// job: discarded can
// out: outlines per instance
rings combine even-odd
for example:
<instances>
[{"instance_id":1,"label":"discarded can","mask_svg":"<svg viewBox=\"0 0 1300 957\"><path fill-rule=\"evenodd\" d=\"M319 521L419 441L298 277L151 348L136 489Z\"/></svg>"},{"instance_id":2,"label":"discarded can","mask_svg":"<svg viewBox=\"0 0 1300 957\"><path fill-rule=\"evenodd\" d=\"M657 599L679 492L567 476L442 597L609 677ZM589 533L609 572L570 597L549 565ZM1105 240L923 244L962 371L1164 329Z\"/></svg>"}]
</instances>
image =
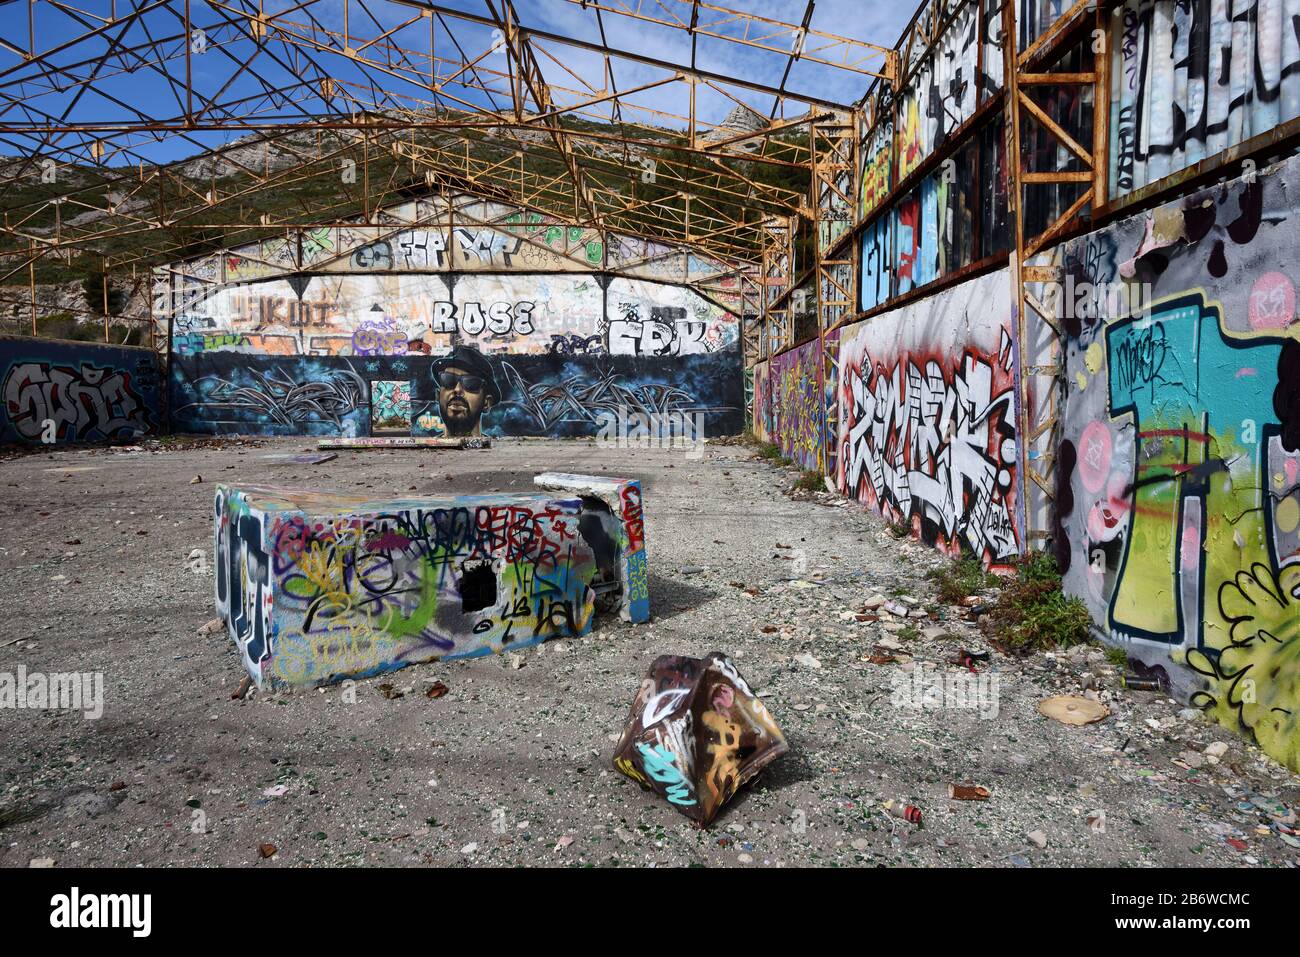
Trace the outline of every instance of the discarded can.
<instances>
[{"instance_id":1,"label":"discarded can","mask_svg":"<svg viewBox=\"0 0 1300 957\"><path fill-rule=\"evenodd\" d=\"M922 815L920 810L914 806L900 801L890 800L884 802L882 806L885 811L892 816L918 826L922 826Z\"/></svg>"},{"instance_id":2,"label":"discarded can","mask_svg":"<svg viewBox=\"0 0 1300 957\"><path fill-rule=\"evenodd\" d=\"M1158 680L1142 678L1132 675L1124 675L1124 686L1130 690L1141 691L1162 691L1162 686Z\"/></svg>"}]
</instances>

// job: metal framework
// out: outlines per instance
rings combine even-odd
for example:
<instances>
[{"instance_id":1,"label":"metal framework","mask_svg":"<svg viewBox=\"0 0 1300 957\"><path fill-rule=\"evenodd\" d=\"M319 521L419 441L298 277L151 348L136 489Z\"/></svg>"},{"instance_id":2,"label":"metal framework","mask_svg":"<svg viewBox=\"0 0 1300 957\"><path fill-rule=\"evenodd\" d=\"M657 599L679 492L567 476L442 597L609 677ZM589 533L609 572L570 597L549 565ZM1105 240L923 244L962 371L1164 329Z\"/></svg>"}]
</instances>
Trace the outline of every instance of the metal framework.
<instances>
[{"instance_id":1,"label":"metal framework","mask_svg":"<svg viewBox=\"0 0 1300 957\"><path fill-rule=\"evenodd\" d=\"M11 0L0 5L0 284L36 283L36 271L89 259L117 277L202 250L221 249L325 222L371 222L378 209L426 191L472 192L590 228L621 231L702 251L739 267L760 265L770 244L768 223L800 214L814 165L813 129L853 109L823 95L825 77L894 77L898 61L893 49L811 28L815 0L806 0L801 21L789 23L697 0L158 0ZM765 70L713 65L763 62Z\"/></svg>"},{"instance_id":2,"label":"metal framework","mask_svg":"<svg viewBox=\"0 0 1300 957\"><path fill-rule=\"evenodd\" d=\"M1007 57L1008 131L1014 188L1012 193L1015 244L1010 260L1020 379L1017 431L1025 494L1026 532L1030 545L1040 544L1050 536L1050 511L1055 498L1055 468L1064 380L1063 334L1057 322L1060 271L1055 265L1031 263L1042 251L1083 220L1084 211L1104 208L1107 201L1107 121L1109 114L1108 52L1105 48L1105 5L1089 0L1078 0L1024 50ZM1034 90L1063 87L1091 90L1092 143L1080 143L1045 111L1034 98ZM1078 193L1046 227L1031 235L1025 218L1030 196L1036 191L1074 183ZM1103 47L1095 50L1093 70L1068 72L1056 67L1065 40L1085 22L1094 25ZM1030 128L1047 138L1078 169L1031 170L1022 141ZM1004 6L1005 36L1018 37L1014 3Z\"/></svg>"},{"instance_id":3,"label":"metal framework","mask_svg":"<svg viewBox=\"0 0 1300 957\"><path fill-rule=\"evenodd\" d=\"M759 359L769 358L790 345L793 340L793 328L791 300L786 294L790 289L794 274L794 239L798 216L773 217L766 223L762 235L763 243L760 281L763 287L763 333Z\"/></svg>"}]
</instances>

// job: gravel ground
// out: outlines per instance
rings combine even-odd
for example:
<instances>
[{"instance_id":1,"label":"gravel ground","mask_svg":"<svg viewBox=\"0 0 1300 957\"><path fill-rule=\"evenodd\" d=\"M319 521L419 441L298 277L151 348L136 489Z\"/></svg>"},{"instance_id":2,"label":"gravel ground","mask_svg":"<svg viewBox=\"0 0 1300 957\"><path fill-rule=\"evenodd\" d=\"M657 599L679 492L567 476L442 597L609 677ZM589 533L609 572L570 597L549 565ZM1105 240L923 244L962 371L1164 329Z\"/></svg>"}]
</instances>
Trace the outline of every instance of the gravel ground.
<instances>
[{"instance_id":1,"label":"gravel ground","mask_svg":"<svg viewBox=\"0 0 1300 957\"><path fill-rule=\"evenodd\" d=\"M68 712L0 709L0 866L24 867L41 858L59 865L615 865L1292 866L1299 857L1247 798L1296 805L1299 781L1240 739L1158 694L1126 691L1098 647L1022 660L994 655L978 676L998 689L980 708L909 708L894 688L918 674L970 674L949 663L960 648L986 649L975 627L936 599L925 573L946 559L919 544L894 539L878 518L827 493L789 493L797 473L763 462L744 446L711 446L702 459L667 450L606 450L584 442L500 441L490 451L365 451L318 466L270 464L262 456L312 448L299 440L150 443L136 450L80 449L12 456L0 462L0 673L102 671L106 705L99 721ZM190 568L193 548L210 556L213 485L246 482L369 491L373 495L523 490L545 469L636 476L643 479L653 621L639 627L602 617L593 634L527 649L518 668L503 658L418 666L357 686L354 704L335 689L231 699L244 673L226 636L201 631L214 616L211 573ZM611 752L640 679L656 655L728 652L785 731L792 750L733 800L705 832L610 768ZM1098 724L1067 727L1036 711L1042 697L1095 687L1113 713ZM922 829L883 813L889 799L902 799L923 811ZM877 596L918 617L859 621ZM984 803L949 800L949 783L982 785L992 793ZM880 642L902 646L902 662L872 663ZM451 688L440 700L421 693L435 679ZM381 680L407 693L387 699ZM1104 830L1087 822L1103 810Z\"/></svg>"}]
</instances>

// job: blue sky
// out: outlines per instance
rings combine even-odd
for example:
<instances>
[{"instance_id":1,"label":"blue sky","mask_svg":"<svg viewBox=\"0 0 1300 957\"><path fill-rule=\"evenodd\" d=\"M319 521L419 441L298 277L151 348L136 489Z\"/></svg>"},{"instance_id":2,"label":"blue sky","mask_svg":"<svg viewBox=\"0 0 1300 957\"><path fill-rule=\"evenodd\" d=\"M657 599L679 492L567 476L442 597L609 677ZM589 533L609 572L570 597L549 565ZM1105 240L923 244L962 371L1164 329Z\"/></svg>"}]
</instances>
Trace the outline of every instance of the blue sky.
<instances>
[{"instance_id":1,"label":"blue sky","mask_svg":"<svg viewBox=\"0 0 1300 957\"><path fill-rule=\"evenodd\" d=\"M135 122L130 106L158 119L180 118L186 109L158 72L125 56L105 59L96 78L106 97L95 91L51 90L12 50L0 48L0 104L0 124L43 119L28 108L80 123ZM230 27L219 28L221 9L192 0L193 26L206 28L206 50L189 58L198 99L225 89L225 97L261 95L261 87L240 67L250 61L275 90L291 90L301 80L278 43L260 51L250 39L235 37ZM911 3L873 0L816 0L812 27L892 47L915 10ZM175 54L181 50L183 2L177 1L155 10L125 31L115 25L101 38L72 46L52 58L64 66L98 58L119 35L124 44L171 37L164 46ZM782 56L701 37L696 60L702 69L776 86L786 63ZM609 44L675 63L690 62L690 38L684 33L606 13L603 19ZM595 16L567 0L514 0L522 20L529 27L599 43ZM871 78L802 61L791 72L787 89L845 103L855 102L865 93ZM553 87L582 87L576 76L600 79L604 65L599 54L567 46L539 44L541 69ZM230 141L240 133L216 131L160 142L133 136L134 156L124 153L108 158L112 163L175 160ZM728 92L764 114L772 112L772 98L733 87L722 92L700 87L696 110L704 122L716 122L737 105ZM673 84L628 97L625 120L667 123L631 108L637 106L683 114L689 109L685 84ZM83 28L58 9L38 3L37 51L62 44ZM779 0L728 0L731 7L796 23L803 17L804 3ZM26 4L0 3L0 39L19 48L27 48ZM327 110L313 91L297 107L267 99L258 104L265 118L288 121ZM614 77L622 90L664 79L666 72L648 65L614 60ZM384 31L419 13L418 8L389 0L367 3ZM455 22L467 55L474 58L491 47L492 27ZM422 19L392 34L395 43L421 50L428 49L429 20ZM316 52L313 57L341 80L363 81L363 75L344 57ZM340 0L310 7L325 28L342 32L344 3ZM45 150L34 136L0 133L0 154ZM383 87L396 97L429 96L428 91L398 77L382 76ZM368 38L380 32L355 3L348 12L353 30ZM488 13L485 0L442 0L442 6L481 15ZM57 141L67 149L85 149L86 135L69 132ZM458 56L439 25L435 33L439 55ZM297 0L264 0L263 8L271 14L297 6ZM257 10L256 0L224 0L227 8ZM111 0L85 0L82 6L108 14ZM176 56L168 67L173 76L184 76L184 58ZM449 86L448 92L474 102L483 98ZM656 10L658 0L639 0L647 11ZM116 0L119 13L130 0ZM506 55L497 50L484 63Z\"/></svg>"}]
</instances>

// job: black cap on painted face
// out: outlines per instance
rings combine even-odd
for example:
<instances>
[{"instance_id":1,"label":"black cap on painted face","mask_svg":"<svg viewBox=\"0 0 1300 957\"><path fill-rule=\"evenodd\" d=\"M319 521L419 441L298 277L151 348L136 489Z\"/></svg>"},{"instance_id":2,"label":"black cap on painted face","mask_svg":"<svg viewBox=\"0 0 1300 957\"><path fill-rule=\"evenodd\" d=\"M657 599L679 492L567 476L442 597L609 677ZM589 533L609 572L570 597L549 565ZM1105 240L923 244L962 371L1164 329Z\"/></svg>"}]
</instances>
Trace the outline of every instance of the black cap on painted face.
<instances>
[{"instance_id":1,"label":"black cap on painted face","mask_svg":"<svg viewBox=\"0 0 1300 957\"><path fill-rule=\"evenodd\" d=\"M481 391L495 402L500 400L500 393L488 359L474 347L461 345L454 348L447 354L436 358L431 366L431 372L440 389L455 388L455 382L449 388L440 381L441 374L445 371L458 371L462 376L462 387L466 393L474 392L463 379L467 377L476 377L481 380L482 387Z\"/></svg>"}]
</instances>

